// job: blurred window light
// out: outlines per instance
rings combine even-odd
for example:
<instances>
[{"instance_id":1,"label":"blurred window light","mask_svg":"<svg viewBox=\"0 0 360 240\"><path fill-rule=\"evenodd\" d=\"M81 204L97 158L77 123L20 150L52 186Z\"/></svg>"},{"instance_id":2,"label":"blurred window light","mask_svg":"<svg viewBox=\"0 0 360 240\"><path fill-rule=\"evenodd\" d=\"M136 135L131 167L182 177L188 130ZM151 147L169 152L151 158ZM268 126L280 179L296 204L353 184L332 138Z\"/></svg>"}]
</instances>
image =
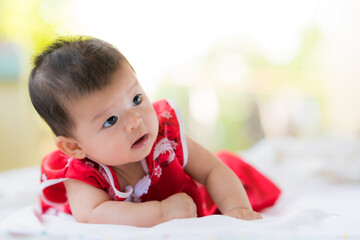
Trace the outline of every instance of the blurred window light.
<instances>
[{"instance_id":1,"label":"blurred window light","mask_svg":"<svg viewBox=\"0 0 360 240\"><path fill-rule=\"evenodd\" d=\"M245 59L241 55L234 53L228 53L224 53L217 56L212 60L210 70L213 74L216 80L219 84L236 85L243 82L247 80L249 72L249 67Z\"/></svg>"},{"instance_id":2,"label":"blurred window light","mask_svg":"<svg viewBox=\"0 0 360 240\"><path fill-rule=\"evenodd\" d=\"M200 88L195 88L190 90L189 99L189 107L191 116L195 121L206 129L206 131L210 133L213 132L216 126L216 122L219 114L219 104L217 99L215 90L211 88L202 87Z\"/></svg>"},{"instance_id":3,"label":"blurred window light","mask_svg":"<svg viewBox=\"0 0 360 240\"><path fill-rule=\"evenodd\" d=\"M315 99L306 95L306 94L296 88L286 87L266 101L260 104L260 110L261 122L266 136L269 137L294 136L299 137L311 137L315 136L321 132L321 127L322 119L321 110L319 102Z\"/></svg>"},{"instance_id":4,"label":"blurred window light","mask_svg":"<svg viewBox=\"0 0 360 240\"><path fill-rule=\"evenodd\" d=\"M223 39L236 38L245 39L256 44L266 57L275 64L280 65L287 63L297 54L300 44L299 40L302 29L314 20L314 12L317 5L312 1L287 1L283 0L269 1L258 0L246 2L233 0L217 1L206 1L202 0L196 1L175 1L155 0L150 2L142 0L126 1L107 0L100 2L92 0L74 0L71 25L75 32L84 33L105 39L118 47L124 53L135 68L140 78L146 78L146 84L151 82L158 86L159 77L169 69L195 58L205 53L212 46ZM105 27L110 24L117 27Z\"/></svg>"},{"instance_id":5,"label":"blurred window light","mask_svg":"<svg viewBox=\"0 0 360 240\"><path fill-rule=\"evenodd\" d=\"M197 83L201 82L204 77L204 71L201 64L197 61L190 61L186 64L184 64L180 65L173 69L170 69L169 72L171 79L172 82L177 85L182 86L193 86L196 81Z\"/></svg>"}]
</instances>

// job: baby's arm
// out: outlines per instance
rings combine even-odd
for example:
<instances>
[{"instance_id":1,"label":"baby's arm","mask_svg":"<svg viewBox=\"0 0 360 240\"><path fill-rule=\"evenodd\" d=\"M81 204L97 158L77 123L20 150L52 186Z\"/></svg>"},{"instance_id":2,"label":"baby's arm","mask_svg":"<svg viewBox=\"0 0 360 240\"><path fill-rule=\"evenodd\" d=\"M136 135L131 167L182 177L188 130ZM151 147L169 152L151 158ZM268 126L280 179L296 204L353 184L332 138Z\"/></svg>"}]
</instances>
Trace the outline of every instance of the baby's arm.
<instances>
[{"instance_id":1,"label":"baby's arm","mask_svg":"<svg viewBox=\"0 0 360 240\"><path fill-rule=\"evenodd\" d=\"M87 223L110 224L114 224L129 225L141 227L149 227L176 218L185 218L196 217L196 206L191 197L184 193L178 193L162 201L150 201L142 203L136 203L111 200L108 194L104 191L88 184L77 180L70 179L65 182L66 192L73 215L78 222Z\"/></svg>"},{"instance_id":2,"label":"baby's arm","mask_svg":"<svg viewBox=\"0 0 360 240\"><path fill-rule=\"evenodd\" d=\"M260 219L262 218L260 214L253 211L244 188L241 182L232 170L220 161L215 155L211 153L192 139L188 137L187 138L189 157L188 162L185 168L186 172L197 181L206 186L209 193L218 207L222 214L242 219L249 220Z\"/></svg>"}]
</instances>

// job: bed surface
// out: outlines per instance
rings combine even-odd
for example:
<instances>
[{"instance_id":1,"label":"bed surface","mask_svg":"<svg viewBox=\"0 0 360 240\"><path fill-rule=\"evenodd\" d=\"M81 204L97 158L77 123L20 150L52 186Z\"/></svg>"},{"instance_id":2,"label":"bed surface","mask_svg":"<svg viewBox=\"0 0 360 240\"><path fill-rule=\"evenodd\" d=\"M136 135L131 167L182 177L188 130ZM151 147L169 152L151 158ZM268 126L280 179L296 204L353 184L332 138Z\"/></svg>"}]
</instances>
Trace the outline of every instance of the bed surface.
<instances>
[{"instance_id":1,"label":"bed surface","mask_svg":"<svg viewBox=\"0 0 360 240\"><path fill-rule=\"evenodd\" d=\"M81 224L76 222L69 216L40 215L37 196L39 187L39 167L35 167L12 170L0 174L0 239L69 239L200 239L329 239L360 239L360 140L354 139L343 140L326 138L307 140L282 139L278 140L263 140L247 151L239 152L244 158L280 186L283 192L276 205L262 212L264 219L250 222L217 215L194 219L179 219L164 223L151 228L140 228L125 226Z\"/></svg>"}]
</instances>

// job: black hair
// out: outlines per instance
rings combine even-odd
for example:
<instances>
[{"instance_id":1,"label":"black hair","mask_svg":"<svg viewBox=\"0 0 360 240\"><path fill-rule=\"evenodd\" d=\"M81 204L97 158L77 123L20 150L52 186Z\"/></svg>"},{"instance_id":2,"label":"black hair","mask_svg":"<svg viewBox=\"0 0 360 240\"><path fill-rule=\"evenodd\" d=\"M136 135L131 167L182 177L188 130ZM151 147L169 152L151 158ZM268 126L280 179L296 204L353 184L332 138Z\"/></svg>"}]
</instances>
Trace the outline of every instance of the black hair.
<instances>
[{"instance_id":1,"label":"black hair","mask_svg":"<svg viewBox=\"0 0 360 240\"><path fill-rule=\"evenodd\" d=\"M34 60L34 66L30 74L29 81L29 92L32 103L39 114L50 127L53 132L56 136L68 136L72 137L72 131L74 126L74 122L67 110L67 106L73 101L83 97L91 93L102 89L111 83L111 77L124 63L128 64L132 68L124 56L113 46L102 40L90 37L78 36L74 37L62 37L57 39L43 51Z\"/></svg>"}]
</instances>

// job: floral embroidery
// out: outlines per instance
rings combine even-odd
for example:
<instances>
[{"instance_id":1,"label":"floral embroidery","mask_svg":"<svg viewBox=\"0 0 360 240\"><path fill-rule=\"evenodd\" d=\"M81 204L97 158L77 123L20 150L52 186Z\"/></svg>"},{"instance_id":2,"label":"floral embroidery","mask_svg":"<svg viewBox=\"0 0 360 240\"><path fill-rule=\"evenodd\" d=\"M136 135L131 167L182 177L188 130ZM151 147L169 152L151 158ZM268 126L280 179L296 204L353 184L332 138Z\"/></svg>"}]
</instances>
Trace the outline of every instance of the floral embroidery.
<instances>
[{"instance_id":1,"label":"floral embroidery","mask_svg":"<svg viewBox=\"0 0 360 240\"><path fill-rule=\"evenodd\" d=\"M161 165L166 165L171 162L175 159L175 154L174 150L176 149L177 144L175 141L169 140L169 139L165 137L159 141L155 147L153 156L156 161Z\"/></svg>"},{"instance_id":2,"label":"floral embroidery","mask_svg":"<svg viewBox=\"0 0 360 240\"><path fill-rule=\"evenodd\" d=\"M162 174L162 169L160 165L159 165L153 170L155 171L154 173L159 179Z\"/></svg>"},{"instance_id":3,"label":"floral embroidery","mask_svg":"<svg viewBox=\"0 0 360 240\"><path fill-rule=\"evenodd\" d=\"M165 118L170 119L168 118L172 118L172 116L170 112L166 111L161 114L160 115Z\"/></svg>"}]
</instances>

